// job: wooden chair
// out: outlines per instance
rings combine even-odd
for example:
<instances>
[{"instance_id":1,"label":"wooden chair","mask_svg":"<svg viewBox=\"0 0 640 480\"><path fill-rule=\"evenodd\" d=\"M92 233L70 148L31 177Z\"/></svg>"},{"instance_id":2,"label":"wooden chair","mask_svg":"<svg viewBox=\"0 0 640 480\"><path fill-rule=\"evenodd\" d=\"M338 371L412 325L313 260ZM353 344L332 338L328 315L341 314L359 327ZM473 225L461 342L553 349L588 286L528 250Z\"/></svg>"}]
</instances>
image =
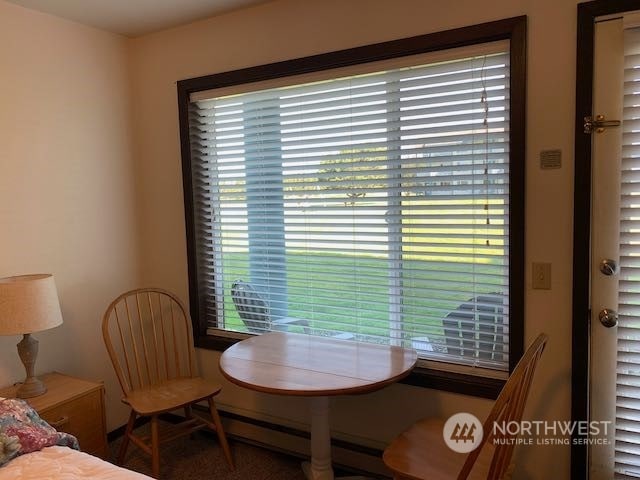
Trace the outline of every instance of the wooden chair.
<instances>
[{"instance_id":1,"label":"wooden chair","mask_svg":"<svg viewBox=\"0 0 640 480\"><path fill-rule=\"evenodd\" d=\"M104 340L124 395L122 401L131 407L131 412L117 460L120 465L123 461L130 440L152 457L152 474L158 479L160 471L160 443L188 434L205 427L215 430L229 466L233 469L233 460L213 397L220 392L221 387L196 375L194 350L190 320L182 303L175 295L165 290L153 288L142 288L123 293L111 303L104 314L102 326ZM185 417L182 423L169 425L160 432L159 423L160 414L183 408ZM137 417L150 417L151 435L144 437L134 434L134 425ZM207 400L212 422L197 415L192 410L192 404Z\"/></svg>"},{"instance_id":2,"label":"wooden chair","mask_svg":"<svg viewBox=\"0 0 640 480\"><path fill-rule=\"evenodd\" d=\"M519 362L500 393L490 413L483 424L484 436L477 448L468 454L454 452L444 442L443 435L444 419L426 419L418 422L397 437L385 450L383 456L384 463L393 472L395 480L406 480L483 479L496 480L503 479L509 468L515 441L494 441L501 430L494 432L493 426L495 421L500 425L521 420L535 369L547 341L547 335L541 334L529 347Z\"/></svg>"}]
</instances>

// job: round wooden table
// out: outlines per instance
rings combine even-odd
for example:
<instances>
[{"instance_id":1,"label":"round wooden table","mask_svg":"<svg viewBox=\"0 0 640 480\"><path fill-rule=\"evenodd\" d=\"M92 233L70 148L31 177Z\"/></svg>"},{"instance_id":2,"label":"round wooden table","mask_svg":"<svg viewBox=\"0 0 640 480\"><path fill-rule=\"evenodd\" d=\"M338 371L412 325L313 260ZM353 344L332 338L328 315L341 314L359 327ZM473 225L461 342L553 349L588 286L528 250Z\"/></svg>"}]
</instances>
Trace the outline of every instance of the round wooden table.
<instances>
[{"instance_id":1,"label":"round wooden table","mask_svg":"<svg viewBox=\"0 0 640 480\"><path fill-rule=\"evenodd\" d=\"M366 393L380 389L406 376L414 366L418 357L414 350L393 346L359 343L332 338L288 333L267 333L241 341L227 349L220 358L220 367L224 376L234 383L252 390L273 394L311 397L311 462L302 466L309 480L332 480L334 476L331 464L329 413L329 396Z\"/></svg>"}]
</instances>

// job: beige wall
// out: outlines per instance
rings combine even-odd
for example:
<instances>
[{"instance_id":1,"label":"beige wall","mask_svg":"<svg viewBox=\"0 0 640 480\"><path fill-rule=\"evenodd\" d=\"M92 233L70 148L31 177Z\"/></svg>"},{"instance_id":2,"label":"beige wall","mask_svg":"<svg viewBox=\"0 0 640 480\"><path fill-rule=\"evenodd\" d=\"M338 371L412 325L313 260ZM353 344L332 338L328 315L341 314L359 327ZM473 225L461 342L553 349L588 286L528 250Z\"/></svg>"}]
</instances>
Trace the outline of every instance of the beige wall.
<instances>
[{"instance_id":1,"label":"beige wall","mask_svg":"<svg viewBox=\"0 0 640 480\"><path fill-rule=\"evenodd\" d=\"M119 406L119 392L100 338L100 317L111 297L139 283L168 287L187 299L186 254L175 82L182 79L525 14L529 16L529 55L527 127L527 255L526 332L528 342L541 330L550 334L550 343L537 376L527 415L536 419L566 419L570 415L571 244L576 0L456 0L446 3L423 0L281 0L130 41L0 1L0 276L42 271L56 274L65 322L62 327L36 335L41 341L38 371L58 370L107 381L109 429L125 422L125 410ZM335 399L332 424L337 435L372 446L382 447L391 437L420 416L469 410L484 417L490 402L398 384L374 395ZM306 401L255 394L226 384L219 400L223 407L243 414L294 425L307 423ZM568 478L569 448L532 447L518 450L518 478ZM15 350L16 337L0 338L0 385L21 379L22 372ZM530 265L533 260L553 263L553 287L551 291L530 290ZM540 149L562 148L564 165L560 170L540 171L537 158ZM198 351L204 374L222 381L217 368L218 352Z\"/></svg>"},{"instance_id":2,"label":"beige wall","mask_svg":"<svg viewBox=\"0 0 640 480\"><path fill-rule=\"evenodd\" d=\"M550 334L550 343L537 376L527 414L534 419L569 419L570 378L573 138L576 14L576 0L453 0L446 3L422 0L319 0L311 1L279 0L267 4L133 40L131 53L134 102L134 133L139 185L141 264L144 283L167 286L187 299L187 273L175 81L180 79L236 69L525 14L529 17L529 43L527 131L526 259L527 267L526 308L526 337L529 342L540 330ZM378 447L418 417L433 413L445 415L465 409L484 415L490 403L415 387L397 385L373 395L336 399L332 425L338 435ZM226 408L247 415L295 424L307 422L307 412L304 400L278 398L246 392L226 383L219 402ZM569 449L555 446L519 449L518 478L569 478ZM553 263L553 288L549 291L531 290L530 267L533 260ZM562 169L542 172L538 166L539 150L559 147L563 153ZM217 364L219 353L201 350L198 355L206 375L220 380Z\"/></svg>"},{"instance_id":3,"label":"beige wall","mask_svg":"<svg viewBox=\"0 0 640 480\"><path fill-rule=\"evenodd\" d=\"M64 318L63 326L34 335L40 342L37 373L55 370L107 381L110 418L119 420L123 412L119 406L119 393L102 341L100 329L101 316L111 298L124 289L136 285L138 278L138 256L130 113L130 87L125 39L0 1L0 276L49 271L55 275ZM25 374L14 347L20 337L0 337L0 385L20 380Z\"/></svg>"}]
</instances>

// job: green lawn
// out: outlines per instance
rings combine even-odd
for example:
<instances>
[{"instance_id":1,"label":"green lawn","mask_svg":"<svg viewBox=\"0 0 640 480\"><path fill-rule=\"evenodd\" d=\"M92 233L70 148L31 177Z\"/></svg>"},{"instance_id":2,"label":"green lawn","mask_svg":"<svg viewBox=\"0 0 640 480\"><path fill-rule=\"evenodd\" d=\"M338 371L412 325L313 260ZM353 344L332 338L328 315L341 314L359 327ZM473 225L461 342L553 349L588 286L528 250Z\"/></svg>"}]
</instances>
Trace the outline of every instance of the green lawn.
<instances>
[{"instance_id":1,"label":"green lawn","mask_svg":"<svg viewBox=\"0 0 640 480\"><path fill-rule=\"evenodd\" d=\"M322 330L343 331L369 337L368 341L376 341L376 337L389 337L390 301L387 259L368 255L345 255L287 251L286 259L288 315L308 319L313 329ZM398 333L405 340L419 336L437 337L442 335L442 320L446 314L475 294L503 291L505 287L500 285L500 276L505 266L457 261L453 262L419 260L415 258L403 261L402 331ZM246 330L234 307L230 294L232 282L237 279L250 280L247 254L240 252L224 253L224 305L226 328L239 331ZM474 275L483 277L486 287L484 292L474 291ZM369 279L367 287L356 290L354 277Z\"/></svg>"}]
</instances>

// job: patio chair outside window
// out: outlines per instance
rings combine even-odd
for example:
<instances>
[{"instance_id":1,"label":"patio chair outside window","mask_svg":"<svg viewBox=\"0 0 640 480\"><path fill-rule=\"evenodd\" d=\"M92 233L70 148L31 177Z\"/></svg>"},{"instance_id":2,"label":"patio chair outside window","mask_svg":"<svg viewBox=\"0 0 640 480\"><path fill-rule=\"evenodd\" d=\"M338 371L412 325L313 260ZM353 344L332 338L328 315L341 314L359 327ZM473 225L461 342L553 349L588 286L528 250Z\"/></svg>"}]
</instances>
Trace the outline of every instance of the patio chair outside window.
<instances>
[{"instance_id":1,"label":"patio chair outside window","mask_svg":"<svg viewBox=\"0 0 640 480\"><path fill-rule=\"evenodd\" d=\"M463 303L455 310L447 315L443 321L445 340L448 355L452 355L488 361L502 361L505 353L502 349L505 322L503 299L500 295L486 294L476 296Z\"/></svg>"},{"instance_id":2,"label":"patio chair outside window","mask_svg":"<svg viewBox=\"0 0 640 480\"><path fill-rule=\"evenodd\" d=\"M288 331L290 325L302 325L306 333L309 325L309 320L291 317L287 317L271 318L269 304L251 284L241 280L237 280L232 283L231 293L233 302L238 313L250 333L263 333L274 330L279 331Z\"/></svg>"},{"instance_id":3,"label":"patio chair outside window","mask_svg":"<svg viewBox=\"0 0 640 480\"><path fill-rule=\"evenodd\" d=\"M304 333L326 336L338 339L349 340L354 339L354 334L347 332L338 332L325 329L311 329L308 319L292 317L282 317L272 318L270 313L269 304L252 285L241 280L237 280L233 282L231 292L233 302L239 315L249 332L257 334L264 333L270 331L289 331L290 325L298 325L303 327Z\"/></svg>"}]
</instances>

